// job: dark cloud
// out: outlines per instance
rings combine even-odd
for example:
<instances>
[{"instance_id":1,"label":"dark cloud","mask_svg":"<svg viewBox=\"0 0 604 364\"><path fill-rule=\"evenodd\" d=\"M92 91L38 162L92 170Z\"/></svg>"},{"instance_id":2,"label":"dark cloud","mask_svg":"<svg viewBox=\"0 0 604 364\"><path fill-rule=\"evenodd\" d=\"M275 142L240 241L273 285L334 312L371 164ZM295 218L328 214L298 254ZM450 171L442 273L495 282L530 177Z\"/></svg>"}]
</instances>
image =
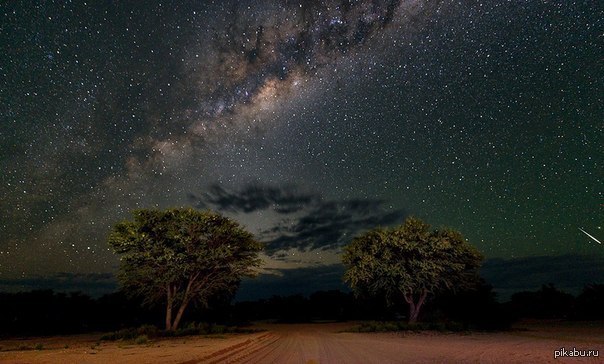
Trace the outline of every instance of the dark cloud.
<instances>
[{"instance_id":1,"label":"dark cloud","mask_svg":"<svg viewBox=\"0 0 604 364\"><path fill-rule=\"evenodd\" d=\"M262 237L267 241L267 251L272 252L287 248L310 249L328 249L337 247L348 243L352 237L361 231L378 226L386 226L401 222L406 214L401 210L388 211L383 208L381 200L344 200L340 201L321 202L314 206L303 216L297 219L293 224L277 226L264 232Z\"/></svg>"},{"instance_id":2,"label":"dark cloud","mask_svg":"<svg viewBox=\"0 0 604 364\"><path fill-rule=\"evenodd\" d=\"M295 187L290 186L278 187L274 187L258 184L250 184L246 185L236 192L226 190L221 186L217 184L209 186L208 191L199 196L192 194L188 195L189 201L194 204L196 208L205 208L210 207L221 211L250 213L251 212L272 208L276 211L283 214L288 214L299 211L308 205L314 203L318 196L298 191Z\"/></svg>"},{"instance_id":3,"label":"dark cloud","mask_svg":"<svg viewBox=\"0 0 604 364\"><path fill-rule=\"evenodd\" d=\"M261 231L259 238L267 243L266 251L279 257L277 252L284 249L295 248L303 250L314 249L331 249L348 243L357 232L379 226L387 226L402 221L406 213L401 210L386 209L383 205L385 201L374 199L357 199L326 201L319 195L305 192L294 186L271 186L254 183L246 185L237 191L230 191L218 185L211 185L206 193L199 195L189 194L189 200L196 208L212 208L223 212L248 213L270 209L281 214L284 218L274 226Z\"/></svg>"}]
</instances>

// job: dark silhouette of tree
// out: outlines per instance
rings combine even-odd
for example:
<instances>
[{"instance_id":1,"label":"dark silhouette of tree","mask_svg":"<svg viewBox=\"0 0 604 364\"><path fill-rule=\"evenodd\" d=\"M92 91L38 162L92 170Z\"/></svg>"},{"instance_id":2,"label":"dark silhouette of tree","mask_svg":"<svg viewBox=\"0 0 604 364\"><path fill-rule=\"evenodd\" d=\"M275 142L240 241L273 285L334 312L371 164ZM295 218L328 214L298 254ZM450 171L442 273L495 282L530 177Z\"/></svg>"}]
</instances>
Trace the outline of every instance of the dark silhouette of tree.
<instances>
[{"instance_id":1,"label":"dark silhouette of tree","mask_svg":"<svg viewBox=\"0 0 604 364\"><path fill-rule=\"evenodd\" d=\"M542 285L541 289L535 292L519 292L512 295L511 300L509 304L513 312L520 318L558 319L568 318L572 312L574 304L574 296L559 290L551 283L547 285Z\"/></svg>"},{"instance_id":2,"label":"dark silhouette of tree","mask_svg":"<svg viewBox=\"0 0 604 364\"><path fill-rule=\"evenodd\" d=\"M429 305L433 314L437 319L461 323L465 329L494 330L508 329L512 322L512 317L510 313L505 310L505 306L498 302L492 286L488 284L482 279L481 279L473 289L464 290L455 292L448 292L438 295Z\"/></svg>"},{"instance_id":3,"label":"dark silhouette of tree","mask_svg":"<svg viewBox=\"0 0 604 364\"><path fill-rule=\"evenodd\" d=\"M118 278L123 289L130 294L141 296L147 304L165 302L166 307L165 320L166 330L176 330L189 303L194 302L205 306L213 296L235 291L242 277L254 275L253 267L260 265L258 253L261 249L261 244L255 240L252 235L235 222L214 212L206 211L202 212L190 209L146 210L133 211L134 221L126 220L116 224L109 238L109 244L120 257L120 270Z\"/></svg>"},{"instance_id":4,"label":"dark silhouette of tree","mask_svg":"<svg viewBox=\"0 0 604 364\"><path fill-rule=\"evenodd\" d=\"M295 295L285 296L273 296L267 301L270 311L279 322L289 323L302 322L306 322L310 321L310 313L308 299L300 294Z\"/></svg>"},{"instance_id":5,"label":"dark silhouette of tree","mask_svg":"<svg viewBox=\"0 0 604 364\"><path fill-rule=\"evenodd\" d=\"M314 319L329 320L335 320L342 321L351 315L353 300L352 294L348 293L344 293L338 290L330 290L328 291L319 291L315 292L309 296L309 308L311 311L311 316Z\"/></svg>"},{"instance_id":6,"label":"dark silhouette of tree","mask_svg":"<svg viewBox=\"0 0 604 364\"><path fill-rule=\"evenodd\" d=\"M0 293L0 337L12 335L42 335L78 333L86 331L95 326L95 317L89 313L96 311L96 302L89 297L78 292L67 293L56 293L51 290L37 290L29 292L9 293Z\"/></svg>"},{"instance_id":7,"label":"dark silhouette of tree","mask_svg":"<svg viewBox=\"0 0 604 364\"><path fill-rule=\"evenodd\" d=\"M459 232L449 229L431 231L429 225L416 218L410 217L401 225L390 229L376 228L357 237L344 249L343 262L347 269L343 278L357 295L385 295L387 301L391 302L403 299L409 304L409 322L413 323L417 321L422 306L429 295L448 290L464 289L475 286L482 257L474 247L467 243Z\"/></svg>"},{"instance_id":8,"label":"dark silhouette of tree","mask_svg":"<svg viewBox=\"0 0 604 364\"><path fill-rule=\"evenodd\" d=\"M600 320L604 319L604 284L591 284L586 286L576 299L576 310L578 318L583 319L596 319Z\"/></svg>"},{"instance_id":9,"label":"dark silhouette of tree","mask_svg":"<svg viewBox=\"0 0 604 364\"><path fill-rule=\"evenodd\" d=\"M158 305L142 307L143 297L129 295L122 291L118 291L102 296L97 299L97 310L89 314L96 318L97 324L97 330L108 331L140 326L146 324L150 324L158 326L162 324L161 316L164 309Z\"/></svg>"}]
</instances>

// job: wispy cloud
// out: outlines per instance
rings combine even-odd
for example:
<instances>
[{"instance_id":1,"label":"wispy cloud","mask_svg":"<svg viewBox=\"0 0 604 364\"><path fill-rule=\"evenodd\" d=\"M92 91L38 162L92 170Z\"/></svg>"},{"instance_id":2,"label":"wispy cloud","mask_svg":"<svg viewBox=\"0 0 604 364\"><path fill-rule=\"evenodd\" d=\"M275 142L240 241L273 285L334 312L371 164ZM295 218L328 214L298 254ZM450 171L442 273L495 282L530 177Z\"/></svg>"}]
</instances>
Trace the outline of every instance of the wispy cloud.
<instances>
[{"instance_id":1,"label":"wispy cloud","mask_svg":"<svg viewBox=\"0 0 604 364\"><path fill-rule=\"evenodd\" d=\"M272 186L254 183L243 186L240 190L231 191L217 185L210 186L207 192L197 195L189 193L189 200L196 208L211 208L224 212L246 214L268 210L276 212L281 218L270 227L260 231L259 238L266 243L266 251L279 258L279 251L292 248L304 250L337 248L347 243L359 232L377 226L387 226L402 221L406 214L403 210L385 208L383 200L373 199L324 200L320 195L303 191L298 187L290 185Z\"/></svg>"}]
</instances>

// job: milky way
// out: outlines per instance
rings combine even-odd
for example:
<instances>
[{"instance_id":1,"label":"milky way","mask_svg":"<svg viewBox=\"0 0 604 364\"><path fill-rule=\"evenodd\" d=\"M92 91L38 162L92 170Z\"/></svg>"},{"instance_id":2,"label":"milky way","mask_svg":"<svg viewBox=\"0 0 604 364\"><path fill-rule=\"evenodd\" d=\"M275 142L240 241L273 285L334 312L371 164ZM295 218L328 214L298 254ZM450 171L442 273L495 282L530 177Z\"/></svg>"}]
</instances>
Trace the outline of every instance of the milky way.
<instances>
[{"instance_id":1,"label":"milky way","mask_svg":"<svg viewBox=\"0 0 604 364\"><path fill-rule=\"evenodd\" d=\"M312 74L314 70L330 63L335 58L345 55L363 44L375 34L390 26L396 14L398 25L417 26L418 19L437 7L439 2L428 4L409 2L402 4L400 0L390 1L356 2L313 2L282 5L267 9L254 16L258 10L236 5L228 14L227 24L219 24L228 32L213 35L211 42L215 47L210 54L211 59L203 61L208 72L203 72L204 100L196 113L212 118L234 110L238 105L250 103L271 81L282 82Z\"/></svg>"},{"instance_id":2,"label":"milky way","mask_svg":"<svg viewBox=\"0 0 604 364\"><path fill-rule=\"evenodd\" d=\"M219 210L241 221L267 244L266 269L301 268L339 262L339 248L358 232L376 225L392 225L409 214L460 229L487 257L514 257L604 253L577 230L580 226L602 241L603 207L602 98L602 7L594 2L475 2L376 0L371 1L199 2L82 5L48 2L26 6L14 3L1 5L1 140L0 271L4 279L25 279L58 273L81 274L114 272L117 262L105 244L109 228L135 208L191 205Z\"/></svg>"}]
</instances>

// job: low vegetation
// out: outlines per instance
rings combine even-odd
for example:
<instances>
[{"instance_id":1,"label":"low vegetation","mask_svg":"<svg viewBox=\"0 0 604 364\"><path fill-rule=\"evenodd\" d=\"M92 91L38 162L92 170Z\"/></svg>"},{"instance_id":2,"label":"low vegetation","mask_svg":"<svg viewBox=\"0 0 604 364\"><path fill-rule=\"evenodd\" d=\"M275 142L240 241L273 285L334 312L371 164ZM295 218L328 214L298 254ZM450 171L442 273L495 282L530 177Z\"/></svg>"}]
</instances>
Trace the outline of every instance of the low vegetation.
<instances>
[{"instance_id":1,"label":"low vegetation","mask_svg":"<svg viewBox=\"0 0 604 364\"><path fill-rule=\"evenodd\" d=\"M183 328L176 330L161 330L152 325L144 325L138 328L131 328L123 329L103 335L100 339L105 341L130 340L137 344L145 344L150 340L155 338L176 337L203 335L218 335L230 333L250 333L257 332L258 329L204 323L190 323Z\"/></svg>"},{"instance_id":2,"label":"low vegetation","mask_svg":"<svg viewBox=\"0 0 604 364\"><path fill-rule=\"evenodd\" d=\"M111 332L105 336L105 340L132 340L141 335L146 335L151 340L158 336L207 335L219 335L230 332L245 332L245 325L250 322L262 320L274 320L278 322L362 321L388 322L402 319L408 310L404 302L388 306L382 298L362 299L350 293L334 290L317 292L307 297L302 295L278 296L256 301L230 303L227 299L216 301L207 309L190 310L186 320L195 324L184 324L181 329L169 334L157 328L161 325L161 307L154 309L141 307L139 300L127 298L124 294L115 293L95 299L76 293L67 295L50 291L38 291L15 293L0 293L0 338L16 337L60 335L91 332ZM604 284L587 285L578 296L569 295L550 285L545 285L538 290L512 295L509 302L498 302L491 286L483 282L473 291L442 294L426 303L422 321L430 325L440 322L457 322L467 326L471 330L504 330L518 319L604 320ZM136 329L118 329L131 326Z\"/></svg>"},{"instance_id":3,"label":"low vegetation","mask_svg":"<svg viewBox=\"0 0 604 364\"><path fill-rule=\"evenodd\" d=\"M351 332L360 332L364 333L371 332L387 332L410 331L414 332L427 331L450 332L461 332L468 331L468 326L462 323L456 322L445 322L439 323L435 322L427 323L409 323L401 321L389 321L385 322L373 321L364 322L357 326L356 326L349 330Z\"/></svg>"}]
</instances>

